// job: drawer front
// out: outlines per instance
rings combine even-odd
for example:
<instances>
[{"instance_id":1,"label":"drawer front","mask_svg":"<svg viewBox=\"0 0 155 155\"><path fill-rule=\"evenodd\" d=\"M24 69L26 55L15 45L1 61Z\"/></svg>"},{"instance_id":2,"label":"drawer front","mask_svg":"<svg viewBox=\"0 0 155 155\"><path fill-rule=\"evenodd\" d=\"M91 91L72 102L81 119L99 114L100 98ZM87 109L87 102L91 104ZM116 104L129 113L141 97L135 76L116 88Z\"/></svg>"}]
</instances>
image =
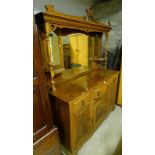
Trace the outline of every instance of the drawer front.
<instances>
[{"instance_id":1,"label":"drawer front","mask_svg":"<svg viewBox=\"0 0 155 155\"><path fill-rule=\"evenodd\" d=\"M88 94L82 97L82 98L78 100L73 103L72 102L71 109L71 150L74 150L78 144L79 146L81 142L89 135L90 125L90 94Z\"/></svg>"},{"instance_id":2,"label":"drawer front","mask_svg":"<svg viewBox=\"0 0 155 155\"><path fill-rule=\"evenodd\" d=\"M101 88L97 88L93 90L93 100L95 100L102 99L104 95L104 92L105 88L103 87L99 87Z\"/></svg>"},{"instance_id":3,"label":"drawer front","mask_svg":"<svg viewBox=\"0 0 155 155\"><path fill-rule=\"evenodd\" d=\"M94 90L93 95L93 101L92 105L93 109L93 125L96 129L96 125L97 127L103 120L107 114L108 98L108 93L107 86L105 86Z\"/></svg>"},{"instance_id":4,"label":"drawer front","mask_svg":"<svg viewBox=\"0 0 155 155\"><path fill-rule=\"evenodd\" d=\"M58 133L57 129L54 129L54 132L53 130L46 135L35 143L33 149L33 154L36 155L59 155L61 154L60 150L60 146Z\"/></svg>"}]
</instances>

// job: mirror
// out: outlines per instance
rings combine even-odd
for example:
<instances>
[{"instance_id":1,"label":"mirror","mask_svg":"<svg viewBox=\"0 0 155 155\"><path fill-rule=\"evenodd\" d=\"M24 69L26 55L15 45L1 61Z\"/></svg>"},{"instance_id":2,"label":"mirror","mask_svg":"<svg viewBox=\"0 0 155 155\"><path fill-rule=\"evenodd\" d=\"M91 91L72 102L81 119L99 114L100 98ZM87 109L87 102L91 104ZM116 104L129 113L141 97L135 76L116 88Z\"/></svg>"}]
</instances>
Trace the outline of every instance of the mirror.
<instances>
[{"instance_id":1,"label":"mirror","mask_svg":"<svg viewBox=\"0 0 155 155\"><path fill-rule=\"evenodd\" d=\"M49 34L50 38L50 44L51 48L50 46L51 50L51 54L52 52L51 56L51 60L54 66L55 65L59 65L60 63L60 53L59 46L58 37L56 33L52 32Z\"/></svg>"},{"instance_id":2,"label":"mirror","mask_svg":"<svg viewBox=\"0 0 155 155\"><path fill-rule=\"evenodd\" d=\"M51 55L51 59L52 63L55 68L55 73L58 73L62 71L62 69L70 69L80 67L82 66L87 68L91 68L92 66L92 60L97 57L100 57L101 53L100 47L101 43L100 37L97 35L87 35L83 33L79 33L79 32L68 34L62 35L62 32L60 31L50 32L50 43Z\"/></svg>"},{"instance_id":3,"label":"mirror","mask_svg":"<svg viewBox=\"0 0 155 155\"><path fill-rule=\"evenodd\" d=\"M63 49L64 63L65 69L69 69L78 67L83 66L88 67L90 66L89 57L92 57L92 52L93 54L92 48L91 48L94 44L92 43L93 41L90 36L80 33L74 33L69 35L63 36ZM91 47L90 46L91 44Z\"/></svg>"},{"instance_id":4,"label":"mirror","mask_svg":"<svg viewBox=\"0 0 155 155\"><path fill-rule=\"evenodd\" d=\"M69 35L63 36L63 49L64 63L65 69L69 69L77 67L84 66L90 68L91 68L92 64L92 60L97 59L95 58L101 57L101 48L102 44L101 41L101 37L98 35L86 35L82 33L74 33Z\"/></svg>"}]
</instances>

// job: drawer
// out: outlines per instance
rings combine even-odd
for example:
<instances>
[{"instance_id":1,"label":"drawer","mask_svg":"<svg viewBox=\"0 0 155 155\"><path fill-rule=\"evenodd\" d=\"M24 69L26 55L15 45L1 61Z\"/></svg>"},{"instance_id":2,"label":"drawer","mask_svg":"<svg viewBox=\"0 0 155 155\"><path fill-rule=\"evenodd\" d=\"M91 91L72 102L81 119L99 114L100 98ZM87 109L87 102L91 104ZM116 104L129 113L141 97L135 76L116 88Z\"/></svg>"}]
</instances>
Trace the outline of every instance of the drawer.
<instances>
[{"instance_id":1,"label":"drawer","mask_svg":"<svg viewBox=\"0 0 155 155\"><path fill-rule=\"evenodd\" d=\"M93 99L96 100L102 98L104 95L105 90L104 92L105 88L105 86L98 88L93 91Z\"/></svg>"},{"instance_id":2,"label":"drawer","mask_svg":"<svg viewBox=\"0 0 155 155\"><path fill-rule=\"evenodd\" d=\"M85 95L78 98L79 99L74 100L71 102L70 102L72 105L73 106L77 105L78 103L78 105L87 106L88 103L89 105L90 99L90 93L89 93L85 94Z\"/></svg>"},{"instance_id":3,"label":"drawer","mask_svg":"<svg viewBox=\"0 0 155 155\"><path fill-rule=\"evenodd\" d=\"M36 142L35 144L34 142L33 150L33 154L36 155L58 155L62 154L60 152L60 146L58 132L57 128L54 129L47 134Z\"/></svg>"}]
</instances>

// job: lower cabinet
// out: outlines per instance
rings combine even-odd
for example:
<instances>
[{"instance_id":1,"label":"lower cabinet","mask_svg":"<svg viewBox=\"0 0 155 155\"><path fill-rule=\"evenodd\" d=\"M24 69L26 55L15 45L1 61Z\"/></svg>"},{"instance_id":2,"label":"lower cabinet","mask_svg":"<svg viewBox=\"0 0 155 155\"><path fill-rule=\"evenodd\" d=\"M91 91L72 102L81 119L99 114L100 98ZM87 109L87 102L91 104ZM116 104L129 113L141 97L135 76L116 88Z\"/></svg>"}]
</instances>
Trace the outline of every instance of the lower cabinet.
<instances>
[{"instance_id":1,"label":"lower cabinet","mask_svg":"<svg viewBox=\"0 0 155 155\"><path fill-rule=\"evenodd\" d=\"M115 106L117 87L117 80L118 76L115 76L103 84L93 88L83 93L81 93L81 95L74 99L67 102L67 93L65 97L64 95L64 101L60 94L60 96L59 97L60 91L62 93L60 89L54 94L50 93L51 108L53 111L54 124L58 127L60 135L61 144L64 151L67 155L72 155L77 153L79 149L88 139L97 128L104 120L109 113L113 110ZM67 84L66 86L66 90L68 88ZM69 99L73 96L68 96L70 97ZM74 90L72 90L73 92L74 94Z\"/></svg>"}]
</instances>

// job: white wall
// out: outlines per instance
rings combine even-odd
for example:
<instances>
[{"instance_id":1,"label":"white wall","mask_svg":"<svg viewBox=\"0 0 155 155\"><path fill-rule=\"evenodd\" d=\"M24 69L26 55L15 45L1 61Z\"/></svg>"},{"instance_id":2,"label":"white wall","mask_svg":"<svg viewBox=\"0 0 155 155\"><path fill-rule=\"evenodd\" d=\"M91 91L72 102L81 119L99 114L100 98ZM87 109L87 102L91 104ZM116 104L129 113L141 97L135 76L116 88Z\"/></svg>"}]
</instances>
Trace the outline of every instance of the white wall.
<instances>
[{"instance_id":1,"label":"white wall","mask_svg":"<svg viewBox=\"0 0 155 155\"><path fill-rule=\"evenodd\" d=\"M84 3L79 0L33 0L33 3L34 13L36 13L40 12L45 11L45 5L47 4L51 4L55 6L55 10L60 12L70 14L70 15L83 16L86 14L85 11L86 8L88 8L88 5Z\"/></svg>"},{"instance_id":2,"label":"white wall","mask_svg":"<svg viewBox=\"0 0 155 155\"><path fill-rule=\"evenodd\" d=\"M108 49L112 52L113 52L115 47L116 47L117 43L117 41L122 39L122 0L113 0L111 1L97 5L94 10L95 16L99 22L108 23L108 21L110 21L112 26L112 30L110 31L109 38L109 47ZM103 37L103 42L105 42L105 37Z\"/></svg>"}]
</instances>

